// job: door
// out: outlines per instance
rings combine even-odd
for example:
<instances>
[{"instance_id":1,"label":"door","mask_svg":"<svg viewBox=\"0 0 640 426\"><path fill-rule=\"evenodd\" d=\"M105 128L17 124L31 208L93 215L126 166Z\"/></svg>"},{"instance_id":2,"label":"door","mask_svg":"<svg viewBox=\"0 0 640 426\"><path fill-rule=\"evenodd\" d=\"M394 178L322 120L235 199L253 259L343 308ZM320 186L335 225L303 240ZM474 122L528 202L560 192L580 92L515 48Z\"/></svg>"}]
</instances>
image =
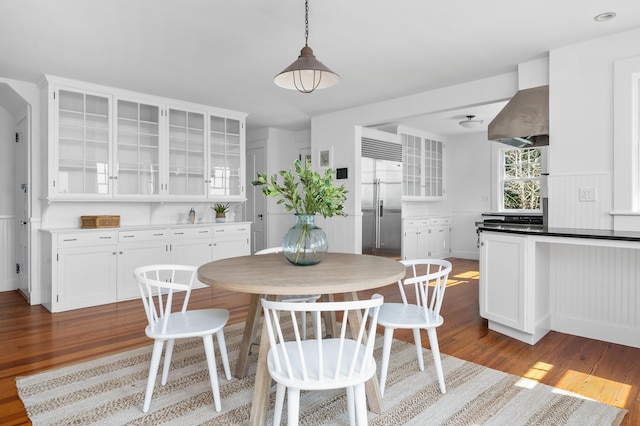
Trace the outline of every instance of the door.
<instances>
[{"instance_id":1,"label":"door","mask_svg":"<svg viewBox=\"0 0 640 426\"><path fill-rule=\"evenodd\" d=\"M247 150L247 157L246 178L247 186L246 219L252 222L251 227L251 234L252 248L251 253L254 253L265 248L265 232L266 216L265 218L267 199L263 195L260 187L255 187L249 183L257 179L257 172L262 172L266 169L264 153L264 148L260 147Z\"/></svg>"},{"instance_id":2,"label":"door","mask_svg":"<svg viewBox=\"0 0 640 426\"><path fill-rule=\"evenodd\" d=\"M16 187L16 216L17 226L16 233L17 245L16 256L18 288L30 301L29 269L30 267L29 256L30 224L30 210L29 193L30 189L29 172L30 168L29 153L29 122L28 115L27 115L17 123L16 142L16 177L15 181Z\"/></svg>"}]
</instances>

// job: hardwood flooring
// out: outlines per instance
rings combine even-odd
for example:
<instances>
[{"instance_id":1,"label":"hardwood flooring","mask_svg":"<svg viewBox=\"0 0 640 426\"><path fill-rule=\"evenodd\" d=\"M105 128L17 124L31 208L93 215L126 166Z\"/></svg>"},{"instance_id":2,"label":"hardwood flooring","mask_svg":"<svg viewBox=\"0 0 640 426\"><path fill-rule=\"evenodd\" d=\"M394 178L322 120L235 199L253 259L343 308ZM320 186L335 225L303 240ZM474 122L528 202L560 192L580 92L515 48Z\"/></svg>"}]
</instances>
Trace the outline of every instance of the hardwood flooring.
<instances>
[{"instance_id":1,"label":"hardwood flooring","mask_svg":"<svg viewBox=\"0 0 640 426\"><path fill-rule=\"evenodd\" d=\"M640 349L552 332L535 345L531 346L489 330L486 323L479 315L478 300L478 262L473 260L451 259L454 265L442 310L445 322L438 332L441 351L446 354L502 371L531 378L545 384L571 391L602 402L629 410L622 424L628 426L640 424ZM0 296L0 425L30 424L23 406L17 395L14 378L150 344L150 340L144 335L145 319L141 302L136 300L54 314L50 314L43 306L28 306L18 292L3 292ZM225 307L231 311L231 323L244 321L249 300L249 295L207 289L194 290L190 308ZM389 300L399 300L396 284L375 290ZM395 338L412 340L410 332L396 331ZM368 297L372 292L362 292L361 297ZM426 332L422 343L428 347Z\"/></svg>"}]
</instances>

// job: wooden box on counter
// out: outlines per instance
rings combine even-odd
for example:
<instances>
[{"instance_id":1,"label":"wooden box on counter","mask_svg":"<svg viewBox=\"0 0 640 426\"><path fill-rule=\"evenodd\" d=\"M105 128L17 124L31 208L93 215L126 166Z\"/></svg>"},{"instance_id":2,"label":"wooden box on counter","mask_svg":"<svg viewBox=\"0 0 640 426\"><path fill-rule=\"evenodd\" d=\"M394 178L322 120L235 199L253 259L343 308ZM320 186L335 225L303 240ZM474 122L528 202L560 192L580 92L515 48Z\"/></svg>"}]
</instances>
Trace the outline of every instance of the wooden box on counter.
<instances>
[{"instance_id":1,"label":"wooden box on counter","mask_svg":"<svg viewBox=\"0 0 640 426\"><path fill-rule=\"evenodd\" d=\"M116 216L81 216L81 228L120 228L120 215Z\"/></svg>"}]
</instances>

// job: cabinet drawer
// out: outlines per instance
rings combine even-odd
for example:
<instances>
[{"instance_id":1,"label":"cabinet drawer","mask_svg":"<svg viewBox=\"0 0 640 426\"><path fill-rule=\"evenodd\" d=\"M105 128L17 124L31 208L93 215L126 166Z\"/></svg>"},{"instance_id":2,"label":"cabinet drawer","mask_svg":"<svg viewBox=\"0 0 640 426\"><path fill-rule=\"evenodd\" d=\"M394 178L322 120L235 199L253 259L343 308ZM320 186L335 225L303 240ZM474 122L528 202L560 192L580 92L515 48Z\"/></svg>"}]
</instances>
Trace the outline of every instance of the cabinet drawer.
<instances>
[{"instance_id":1,"label":"cabinet drawer","mask_svg":"<svg viewBox=\"0 0 640 426\"><path fill-rule=\"evenodd\" d=\"M235 235L245 234L250 232L250 225L246 224L241 225L223 226L214 227L213 232L213 237L223 237Z\"/></svg>"},{"instance_id":2,"label":"cabinet drawer","mask_svg":"<svg viewBox=\"0 0 640 426\"><path fill-rule=\"evenodd\" d=\"M211 238L211 227L196 227L194 228L181 228L173 229L169 230L169 235L172 239L191 238Z\"/></svg>"},{"instance_id":3,"label":"cabinet drawer","mask_svg":"<svg viewBox=\"0 0 640 426\"><path fill-rule=\"evenodd\" d=\"M117 240L116 232L88 232L86 233L78 233L62 234L58 235L58 248L104 245L115 244Z\"/></svg>"},{"instance_id":4,"label":"cabinet drawer","mask_svg":"<svg viewBox=\"0 0 640 426\"><path fill-rule=\"evenodd\" d=\"M118 242L145 241L157 240L161 240L166 239L168 232L165 230L138 230L134 231L120 231L118 235Z\"/></svg>"},{"instance_id":5,"label":"cabinet drawer","mask_svg":"<svg viewBox=\"0 0 640 426\"><path fill-rule=\"evenodd\" d=\"M452 224L451 223L451 218L449 217L438 217L436 218L431 218L430 224L433 226L448 225Z\"/></svg>"},{"instance_id":6,"label":"cabinet drawer","mask_svg":"<svg viewBox=\"0 0 640 426\"><path fill-rule=\"evenodd\" d=\"M429 225L429 220L427 219L417 219L415 220L406 220L404 223L405 227L414 227L425 226Z\"/></svg>"}]
</instances>

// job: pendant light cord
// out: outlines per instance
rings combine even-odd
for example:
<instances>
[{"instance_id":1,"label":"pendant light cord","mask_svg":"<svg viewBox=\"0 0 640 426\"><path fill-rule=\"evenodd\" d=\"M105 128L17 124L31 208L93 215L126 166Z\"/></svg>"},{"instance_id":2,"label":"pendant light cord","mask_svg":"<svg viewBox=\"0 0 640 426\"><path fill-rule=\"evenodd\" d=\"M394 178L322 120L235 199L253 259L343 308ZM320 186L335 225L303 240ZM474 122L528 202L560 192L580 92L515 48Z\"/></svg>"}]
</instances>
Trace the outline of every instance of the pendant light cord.
<instances>
[{"instance_id":1,"label":"pendant light cord","mask_svg":"<svg viewBox=\"0 0 640 426\"><path fill-rule=\"evenodd\" d=\"M305 46L308 46L309 22L308 19L308 0L305 0Z\"/></svg>"}]
</instances>

